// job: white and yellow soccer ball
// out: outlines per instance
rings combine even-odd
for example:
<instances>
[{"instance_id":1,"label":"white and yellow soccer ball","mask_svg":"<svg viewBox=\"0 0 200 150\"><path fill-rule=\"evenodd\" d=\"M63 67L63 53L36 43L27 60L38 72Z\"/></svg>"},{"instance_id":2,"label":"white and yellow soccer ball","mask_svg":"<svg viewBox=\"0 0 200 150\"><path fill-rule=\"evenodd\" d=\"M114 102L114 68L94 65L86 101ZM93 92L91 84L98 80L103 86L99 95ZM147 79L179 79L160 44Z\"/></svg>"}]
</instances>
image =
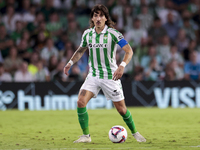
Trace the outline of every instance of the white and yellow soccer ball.
<instances>
[{"instance_id":1,"label":"white and yellow soccer ball","mask_svg":"<svg viewBox=\"0 0 200 150\"><path fill-rule=\"evenodd\" d=\"M116 125L112 127L109 131L109 139L114 143L121 143L125 142L125 141L127 138L127 131L124 127L119 125Z\"/></svg>"}]
</instances>

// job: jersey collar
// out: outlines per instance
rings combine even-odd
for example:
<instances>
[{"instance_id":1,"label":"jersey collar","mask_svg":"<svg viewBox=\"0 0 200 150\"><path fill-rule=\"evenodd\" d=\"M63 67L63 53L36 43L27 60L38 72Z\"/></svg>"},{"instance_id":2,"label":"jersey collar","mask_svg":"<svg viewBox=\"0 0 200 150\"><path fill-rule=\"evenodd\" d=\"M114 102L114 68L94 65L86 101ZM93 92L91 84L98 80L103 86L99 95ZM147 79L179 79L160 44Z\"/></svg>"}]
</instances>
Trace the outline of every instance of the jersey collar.
<instances>
[{"instance_id":1,"label":"jersey collar","mask_svg":"<svg viewBox=\"0 0 200 150\"><path fill-rule=\"evenodd\" d=\"M106 32L108 28L108 26L106 24L105 26L101 33L106 33ZM95 27L93 27L93 31L92 29L93 33L97 32L95 30Z\"/></svg>"}]
</instances>

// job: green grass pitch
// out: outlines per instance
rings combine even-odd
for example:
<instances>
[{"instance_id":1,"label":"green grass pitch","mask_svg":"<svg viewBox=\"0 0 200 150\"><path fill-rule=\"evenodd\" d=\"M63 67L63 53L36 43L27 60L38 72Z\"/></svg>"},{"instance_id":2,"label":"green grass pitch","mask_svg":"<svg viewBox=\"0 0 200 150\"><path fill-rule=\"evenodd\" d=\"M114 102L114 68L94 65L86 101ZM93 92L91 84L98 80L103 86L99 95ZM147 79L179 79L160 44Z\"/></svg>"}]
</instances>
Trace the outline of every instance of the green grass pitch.
<instances>
[{"instance_id":1,"label":"green grass pitch","mask_svg":"<svg viewBox=\"0 0 200 150\"><path fill-rule=\"evenodd\" d=\"M192 109L188 108L180 109L182 108L175 109L169 108L165 109L151 108L140 108L128 107L133 117L138 131L147 139L147 143L138 143L132 136L128 128L121 117L117 112L116 109L106 110L107 109L88 110L89 116L90 133L92 138L92 143L72 143L82 134L77 117L76 110L52 111L20 111L16 110L0 111L0 149L19 150L33 150L37 149L52 150L75 150L73 149L92 150L122 149L139 150L143 149L152 150L156 150L160 149L163 150L188 149L186 150L200 149L200 109L196 108ZM110 141L108 137L108 130L114 125L122 125L128 130L128 137L125 143L115 144Z\"/></svg>"}]
</instances>

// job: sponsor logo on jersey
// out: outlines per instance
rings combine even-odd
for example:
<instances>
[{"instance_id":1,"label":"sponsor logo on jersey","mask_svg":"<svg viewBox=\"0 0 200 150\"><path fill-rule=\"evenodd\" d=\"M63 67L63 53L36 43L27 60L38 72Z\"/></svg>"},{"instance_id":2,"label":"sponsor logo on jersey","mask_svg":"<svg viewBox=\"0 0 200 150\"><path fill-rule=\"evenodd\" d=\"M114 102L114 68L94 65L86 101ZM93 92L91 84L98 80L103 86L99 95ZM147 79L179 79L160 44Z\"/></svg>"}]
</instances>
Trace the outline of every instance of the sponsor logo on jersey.
<instances>
[{"instance_id":1,"label":"sponsor logo on jersey","mask_svg":"<svg viewBox=\"0 0 200 150\"><path fill-rule=\"evenodd\" d=\"M95 44L90 43L87 45L91 48L107 48L107 44L99 44L101 43Z\"/></svg>"}]
</instances>

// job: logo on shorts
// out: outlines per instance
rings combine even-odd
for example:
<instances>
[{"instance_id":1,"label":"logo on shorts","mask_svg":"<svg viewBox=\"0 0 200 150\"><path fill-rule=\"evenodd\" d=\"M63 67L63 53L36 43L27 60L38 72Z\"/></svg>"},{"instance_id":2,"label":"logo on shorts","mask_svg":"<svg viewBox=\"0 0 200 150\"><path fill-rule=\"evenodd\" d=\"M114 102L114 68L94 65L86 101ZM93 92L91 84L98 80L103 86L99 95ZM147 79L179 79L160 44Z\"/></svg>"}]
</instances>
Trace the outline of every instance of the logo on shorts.
<instances>
[{"instance_id":1,"label":"logo on shorts","mask_svg":"<svg viewBox=\"0 0 200 150\"><path fill-rule=\"evenodd\" d=\"M120 95L120 92L116 90L112 91L115 92L111 95L113 96L117 96Z\"/></svg>"}]
</instances>

